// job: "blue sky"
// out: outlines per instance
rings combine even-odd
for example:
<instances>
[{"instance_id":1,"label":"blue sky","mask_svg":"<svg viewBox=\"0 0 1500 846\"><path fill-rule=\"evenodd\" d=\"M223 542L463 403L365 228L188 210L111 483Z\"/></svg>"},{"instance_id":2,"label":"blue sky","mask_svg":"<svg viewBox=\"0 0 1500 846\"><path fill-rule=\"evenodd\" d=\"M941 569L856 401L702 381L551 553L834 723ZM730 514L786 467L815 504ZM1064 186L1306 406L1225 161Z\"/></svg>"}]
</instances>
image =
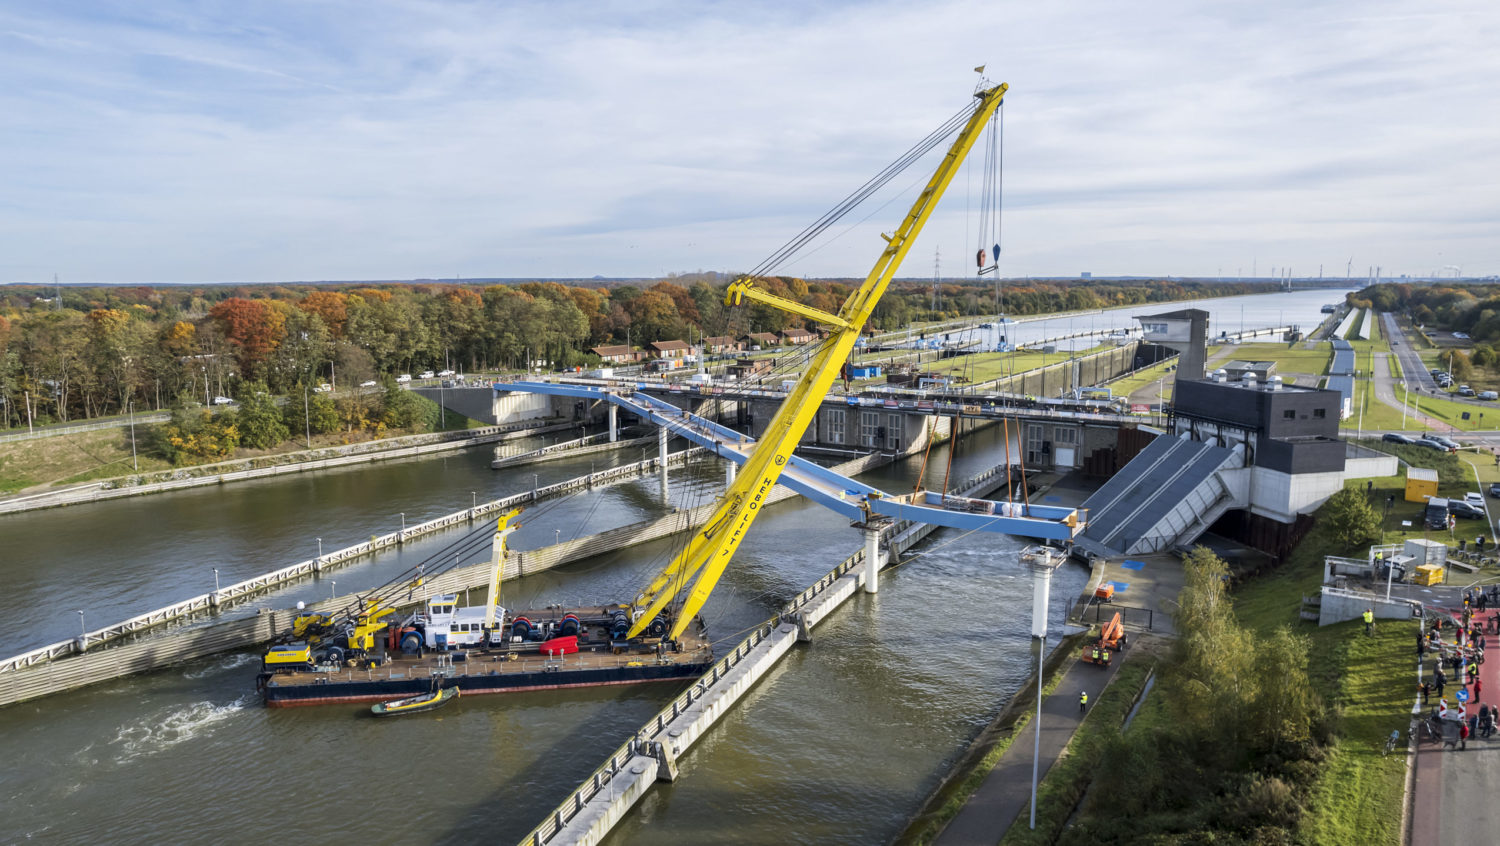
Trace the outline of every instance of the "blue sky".
<instances>
[{"instance_id":1,"label":"blue sky","mask_svg":"<svg viewBox=\"0 0 1500 846\"><path fill-rule=\"evenodd\" d=\"M1004 275L1270 275L1273 266L1301 275L1363 275L1376 263L1388 274L1429 274L1451 264L1471 275L1500 274L1500 6L1492 2L1091 2L755 3L182 2L0 3L0 282L231 282L440 277L635 277L750 268L964 104L976 82L973 65L1011 86L1005 110ZM780 270L807 277L864 275L910 198L914 171L823 246ZM980 172L960 174L901 274L928 277L939 251L945 277L973 272Z\"/></svg>"}]
</instances>

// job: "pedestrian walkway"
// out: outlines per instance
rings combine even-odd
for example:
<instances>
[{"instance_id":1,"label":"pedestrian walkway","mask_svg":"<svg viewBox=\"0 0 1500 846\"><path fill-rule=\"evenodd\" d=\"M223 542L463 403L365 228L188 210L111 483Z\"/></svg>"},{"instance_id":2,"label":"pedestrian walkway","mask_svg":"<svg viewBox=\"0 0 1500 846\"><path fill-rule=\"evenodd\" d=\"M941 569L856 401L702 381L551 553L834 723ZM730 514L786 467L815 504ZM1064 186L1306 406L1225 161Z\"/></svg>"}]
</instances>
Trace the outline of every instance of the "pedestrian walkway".
<instances>
[{"instance_id":1,"label":"pedestrian walkway","mask_svg":"<svg viewBox=\"0 0 1500 846\"><path fill-rule=\"evenodd\" d=\"M1475 843L1493 842L1500 815L1492 800L1500 790L1500 732L1488 739L1469 737L1466 750L1444 749L1441 743L1419 743L1414 763L1415 775L1411 798L1411 845L1416 846L1470 846ZM1480 665L1481 699L1469 702L1469 713L1477 714L1480 703L1494 706L1500 702L1500 660L1491 659ZM1456 693L1461 687L1450 671L1445 697L1450 707L1456 706ZM1495 656L1500 648L1500 635L1490 630L1486 635L1488 652ZM1431 679L1433 660L1429 653L1423 672L1423 678Z\"/></svg>"},{"instance_id":2,"label":"pedestrian walkway","mask_svg":"<svg viewBox=\"0 0 1500 846\"><path fill-rule=\"evenodd\" d=\"M955 817L934 841L935 846L994 846L1017 818L1029 813L1032 769L1036 727L1033 723L1027 725L1002 755L993 769ZM1052 694L1043 698L1041 723L1039 780L1045 777L1084 718L1079 708L1079 692L1087 692L1091 704L1097 702L1104 688L1113 680L1127 653L1122 653L1122 660L1116 660L1107 668L1077 660L1066 672Z\"/></svg>"}]
</instances>

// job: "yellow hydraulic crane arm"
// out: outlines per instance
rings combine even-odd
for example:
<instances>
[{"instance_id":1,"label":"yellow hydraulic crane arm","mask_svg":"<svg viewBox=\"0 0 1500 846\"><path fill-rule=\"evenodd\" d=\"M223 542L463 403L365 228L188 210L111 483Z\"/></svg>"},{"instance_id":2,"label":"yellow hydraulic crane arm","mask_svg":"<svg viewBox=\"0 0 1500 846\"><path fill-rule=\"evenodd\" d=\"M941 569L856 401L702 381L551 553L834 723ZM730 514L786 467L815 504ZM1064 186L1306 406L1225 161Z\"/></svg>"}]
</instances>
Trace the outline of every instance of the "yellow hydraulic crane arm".
<instances>
[{"instance_id":1,"label":"yellow hydraulic crane arm","mask_svg":"<svg viewBox=\"0 0 1500 846\"><path fill-rule=\"evenodd\" d=\"M977 106L894 235L884 237L888 244L865 281L843 305L836 319L821 312L810 315L805 307L789 308L771 295L753 291L746 279L735 282L726 293L726 304L737 304L743 296L831 325L832 333L824 340L769 425L734 482L723 492L711 517L691 538L684 549L635 600L633 625L627 636L635 638L690 581L692 586L667 636L676 640L707 599L777 481L780 474L838 374L870 316L909 249L1009 87L1004 84L976 93Z\"/></svg>"}]
</instances>

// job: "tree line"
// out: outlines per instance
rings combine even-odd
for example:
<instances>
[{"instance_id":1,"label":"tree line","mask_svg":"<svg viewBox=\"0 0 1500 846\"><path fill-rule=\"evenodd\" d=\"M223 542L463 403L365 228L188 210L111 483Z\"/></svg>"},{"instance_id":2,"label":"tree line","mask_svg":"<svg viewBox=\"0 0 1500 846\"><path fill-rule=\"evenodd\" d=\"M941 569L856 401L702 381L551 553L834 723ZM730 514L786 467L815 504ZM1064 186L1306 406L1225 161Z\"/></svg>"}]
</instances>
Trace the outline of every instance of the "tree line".
<instances>
[{"instance_id":1,"label":"tree line","mask_svg":"<svg viewBox=\"0 0 1500 846\"><path fill-rule=\"evenodd\" d=\"M591 364L594 346L783 331L806 322L760 304L730 310L722 303L727 276L705 272L638 284L534 282L514 284L430 283L222 286L0 286L0 428L26 425L28 414L37 422L65 421L123 413L128 409L159 409L213 403L216 397L246 398L250 385L274 395L299 395L307 385L330 381L342 386L402 373L447 368L473 371L522 368L537 360L555 368ZM1027 315L1256 292L1264 288L1246 284L1172 281L1007 281L940 284L935 308L929 282L897 281L883 298L872 319L874 329L898 329L910 323L998 312ZM768 292L835 313L859 282L766 277L759 282Z\"/></svg>"}]
</instances>

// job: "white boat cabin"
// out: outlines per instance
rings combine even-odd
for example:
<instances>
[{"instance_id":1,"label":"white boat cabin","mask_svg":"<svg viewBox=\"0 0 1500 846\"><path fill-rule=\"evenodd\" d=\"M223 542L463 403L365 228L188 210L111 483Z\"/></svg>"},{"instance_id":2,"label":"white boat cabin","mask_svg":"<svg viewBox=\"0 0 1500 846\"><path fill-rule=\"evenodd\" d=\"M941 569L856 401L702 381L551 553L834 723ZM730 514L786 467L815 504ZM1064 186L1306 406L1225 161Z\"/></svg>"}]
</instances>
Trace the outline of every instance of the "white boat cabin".
<instances>
[{"instance_id":1,"label":"white boat cabin","mask_svg":"<svg viewBox=\"0 0 1500 846\"><path fill-rule=\"evenodd\" d=\"M420 621L424 623L425 646L430 649L463 648L481 645L486 611L483 606L473 607L461 607L457 605L457 594L429 597L425 613ZM496 645L501 644L504 640L501 628L505 612L502 606L495 606L495 618L496 630L491 633L490 643Z\"/></svg>"}]
</instances>

